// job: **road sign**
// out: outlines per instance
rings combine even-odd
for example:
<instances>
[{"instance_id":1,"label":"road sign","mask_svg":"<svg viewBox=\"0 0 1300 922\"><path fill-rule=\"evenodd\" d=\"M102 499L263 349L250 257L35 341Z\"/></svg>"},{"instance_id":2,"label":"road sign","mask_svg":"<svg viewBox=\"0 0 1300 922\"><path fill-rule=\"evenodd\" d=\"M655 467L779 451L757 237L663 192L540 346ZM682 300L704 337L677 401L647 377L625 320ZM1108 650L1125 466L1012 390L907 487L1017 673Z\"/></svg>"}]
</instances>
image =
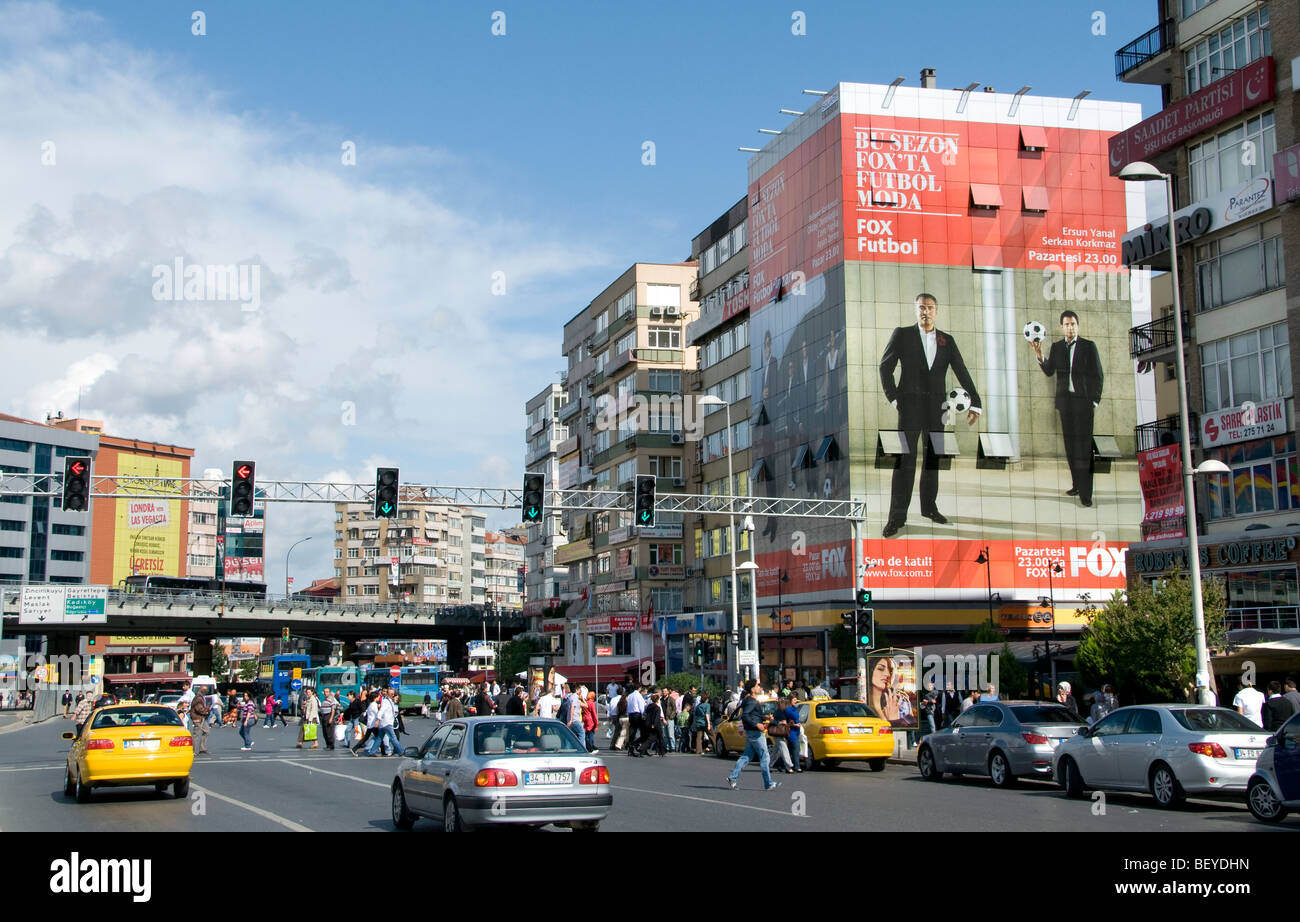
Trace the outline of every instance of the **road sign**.
<instances>
[{"instance_id":1,"label":"road sign","mask_svg":"<svg viewBox=\"0 0 1300 922\"><path fill-rule=\"evenodd\" d=\"M394 666L389 668L390 676L395 677L400 676L400 667Z\"/></svg>"},{"instance_id":2,"label":"road sign","mask_svg":"<svg viewBox=\"0 0 1300 922\"><path fill-rule=\"evenodd\" d=\"M747 650L741 650L737 652L737 659L738 665L745 666L758 666L757 651Z\"/></svg>"},{"instance_id":3,"label":"road sign","mask_svg":"<svg viewBox=\"0 0 1300 922\"><path fill-rule=\"evenodd\" d=\"M102 624L106 623L107 587L66 587L66 594L64 606L64 622L97 623Z\"/></svg>"},{"instance_id":4,"label":"road sign","mask_svg":"<svg viewBox=\"0 0 1300 922\"><path fill-rule=\"evenodd\" d=\"M92 684L98 684L100 681L100 677L97 675L91 675L90 680Z\"/></svg>"},{"instance_id":5,"label":"road sign","mask_svg":"<svg viewBox=\"0 0 1300 922\"><path fill-rule=\"evenodd\" d=\"M302 667L294 667L292 671L293 673L293 679L302 679Z\"/></svg>"},{"instance_id":6,"label":"road sign","mask_svg":"<svg viewBox=\"0 0 1300 922\"><path fill-rule=\"evenodd\" d=\"M290 684L292 690L297 690L301 689L303 684L301 679L293 679Z\"/></svg>"},{"instance_id":7,"label":"road sign","mask_svg":"<svg viewBox=\"0 0 1300 922\"><path fill-rule=\"evenodd\" d=\"M604 646L597 646L595 654L598 657L605 657L613 655L612 647Z\"/></svg>"},{"instance_id":8,"label":"road sign","mask_svg":"<svg viewBox=\"0 0 1300 922\"><path fill-rule=\"evenodd\" d=\"M21 593L20 624L47 624L62 623L65 594L65 587L25 586Z\"/></svg>"}]
</instances>

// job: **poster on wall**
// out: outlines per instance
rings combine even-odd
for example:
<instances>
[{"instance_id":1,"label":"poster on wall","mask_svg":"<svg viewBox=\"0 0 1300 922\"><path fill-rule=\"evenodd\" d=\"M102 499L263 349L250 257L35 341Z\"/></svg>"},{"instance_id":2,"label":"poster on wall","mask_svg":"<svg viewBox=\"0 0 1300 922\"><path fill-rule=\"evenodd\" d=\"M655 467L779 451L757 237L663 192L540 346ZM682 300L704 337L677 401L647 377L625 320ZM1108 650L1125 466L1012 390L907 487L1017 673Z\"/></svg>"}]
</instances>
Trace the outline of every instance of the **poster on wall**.
<instances>
[{"instance_id":1,"label":"poster on wall","mask_svg":"<svg viewBox=\"0 0 1300 922\"><path fill-rule=\"evenodd\" d=\"M159 499L117 501L114 515L112 581L113 585L132 575L179 576L183 570L181 539L183 514L180 501ZM143 457L122 453L117 457L117 477L181 478L183 469L182 461L162 458Z\"/></svg>"},{"instance_id":2,"label":"poster on wall","mask_svg":"<svg viewBox=\"0 0 1300 922\"><path fill-rule=\"evenodd\" d=\"M874 651L867 658L867 705L881 718L889 721L895 729L917 728L919 722L917 702L917 683L916 666L913 654L909 651L893 650Z\"/></svg>"}]
</instances>

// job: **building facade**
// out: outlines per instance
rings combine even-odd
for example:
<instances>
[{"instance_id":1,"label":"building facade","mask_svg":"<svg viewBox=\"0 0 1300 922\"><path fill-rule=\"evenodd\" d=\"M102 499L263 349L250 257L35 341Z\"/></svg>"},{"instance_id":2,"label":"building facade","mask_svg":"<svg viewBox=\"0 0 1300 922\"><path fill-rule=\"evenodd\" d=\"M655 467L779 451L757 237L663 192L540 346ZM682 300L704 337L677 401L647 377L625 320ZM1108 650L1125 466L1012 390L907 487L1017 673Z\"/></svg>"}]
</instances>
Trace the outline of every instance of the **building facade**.
<instances>
[{"instance_id":1,"label":"building facade","mask_svg":"<svg viewBox=\"0 0 1300 922\"><path fill-rule=\"evenodd\" d=\"M489 611L494 611L498 605L503 610L519 612L523 607L525 560L528 543L526 529L520 528L499 532L487 532L484 539L485 557L485 605Z\"/></svg>"},{"instance_id":2,"label":"building facade","mask_svg":"<svg viewBox=\"0 0 1300 922\"><path fill-rule=\"evenodd\" d=\"M67 512L61 508L61 497L0 496L0 583L48 582L53 583L84 584L90 581L97 511L108 503L91 499L88 512ZM63 473L66 458L76 456L92 457L92 471L98 473L95 462L99 449L99 438L95 433L74 431L0 414L0 472L18 474Z\"/></svg>"},{"instance_id":3,"label":"building facade","mask_svg":"<svg viewBox=\"0 0 1300 922\"><path fill-rule=\"evenodd\" d=\"M1296 453L1295 374L1290 353L1300 331L1293 313L1300 305L1300 214L1291 203L1300 197L1300 139L1295 98L1300 29L1294 5L1233 0L1164 0L1155 4L1156 26L1116 52L1116 75L1126 82L1161 86L1164 109L1109 141L1112 173L1129 162L1146 161L1174 177L1175 223L1179 228L1179 297L1184 315L1193 465L1213 458L1227 465L1231 473L1196 477L1198 530L1202 536L1202 566L1225 583L1229 637L1249 641L1265 634L1300 636L1300 598L1294 554L1269 544L1281 539L1293 546L1300 529L1300 468ZM1177 416L1170 415L1139 432L1145 505L1142 543L1133 544L1134 578L1158 578L1172 561L1185 563L1186 535ZM1125 264L1170 268L1167 217L1133 226L1123 241ZM1131 356L1170 369L1175 357L1172 304L1168 314L1131 330Z\"/></svg>"},{"instance_id":4,"label":"building facade","mask_svg":"<svg viewBox=\"0 0 1300 922\"><path fill-rule=\"evenodd\" d=\"M547 493L559 487L561 452L571 455L576 451L577 437L570 435L570 424L578 411L579 402L568 402L567 375L558 383L550 384L526 403L525 471L543 474ZM555 613L562 607L561 587L568 579L568 568L556 561L556 551L567 543L561 524L560 510L546 506L541 523L525 526L527 535L524 612L528 630L539 633L542 619Z\"/></svg>"},{"instance_id":5,"label":"building facade","mask_svg":"<svg viewBox=\"0 0 1300 922\"><path fill-rule=\"evenodd\" d=\"M484 604L486 584L485 518L468 508L445 505L401 505L395 519L376 519L371 504L337 504L334 541L335 573L342 601L402 602L457 605Z\"/></svg>"}]
</instances>

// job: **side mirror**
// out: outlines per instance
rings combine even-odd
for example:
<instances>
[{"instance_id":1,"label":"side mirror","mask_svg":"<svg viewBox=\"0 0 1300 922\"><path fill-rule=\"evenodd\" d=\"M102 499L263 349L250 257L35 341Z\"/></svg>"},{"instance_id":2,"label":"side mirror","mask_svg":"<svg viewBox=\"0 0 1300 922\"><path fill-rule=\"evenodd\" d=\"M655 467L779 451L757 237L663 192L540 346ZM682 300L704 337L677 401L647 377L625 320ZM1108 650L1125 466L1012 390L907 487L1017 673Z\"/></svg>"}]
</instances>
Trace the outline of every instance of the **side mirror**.
<instances>
[{"instance_id":1,"label":"side mirror","mask_svg":"<svg viewBox=\"0 0 1300 922\"><path fill-rule=\"evenodd\" d=\"M1092 730L1091 727L1080 727L1077 733L1077 736L1083 738L1090 738L1092 734Z\"/></svg>"},{"instance_id":2,"label":"side mirror","mask_svg":"<svg viewBox=\"0 0 1300 922\"><path fill-rule=\"evenodd\" d=\"M61 738L64 740L73 740L76 738L76 734L71 731L66 731L61 734ZM1270 744L1273 742L1270 740Z\"/></svg>"},{"instance_id":3,"label":"side mirror","mask_svg":"<svg viewBox=\"0 0 1300 922\"><path fill-rule=\"evenodd\" d=\"M1275 735L1273 736L1269 736L1266 740L1266 747L1270 748L1279 745L1279 738Z\"/></svg>"},{"instance_id":4,"label":"side mirror","mask_svg":"<svg viewBox=\"0 0 1300 922\"><path fill-rule=\"evenodd\" d=\"M417 747L406 747L403 751L403 757L410 759L419 759L419 751Z\"/></svg>"}]
</instances>

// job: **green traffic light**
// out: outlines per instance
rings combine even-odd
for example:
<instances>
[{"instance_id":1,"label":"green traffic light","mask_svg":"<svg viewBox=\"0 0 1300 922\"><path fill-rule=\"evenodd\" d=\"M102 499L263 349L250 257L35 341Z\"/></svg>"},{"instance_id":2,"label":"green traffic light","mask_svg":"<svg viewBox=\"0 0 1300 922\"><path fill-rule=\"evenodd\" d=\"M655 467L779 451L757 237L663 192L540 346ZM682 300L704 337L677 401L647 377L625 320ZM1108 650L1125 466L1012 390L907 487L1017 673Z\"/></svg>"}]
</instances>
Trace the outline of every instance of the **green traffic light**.
<instances>
[{"instance_id":1,"label":"green traffic light","mask_svg":"<svg viewBox=\"0 0 1300 922\"><path fill-rule=\"evenodd\" d=\"M858 644L861 646L870 646L870 637L867 635L860 635L858 639Z\"/></svg>"}]
</instances>

